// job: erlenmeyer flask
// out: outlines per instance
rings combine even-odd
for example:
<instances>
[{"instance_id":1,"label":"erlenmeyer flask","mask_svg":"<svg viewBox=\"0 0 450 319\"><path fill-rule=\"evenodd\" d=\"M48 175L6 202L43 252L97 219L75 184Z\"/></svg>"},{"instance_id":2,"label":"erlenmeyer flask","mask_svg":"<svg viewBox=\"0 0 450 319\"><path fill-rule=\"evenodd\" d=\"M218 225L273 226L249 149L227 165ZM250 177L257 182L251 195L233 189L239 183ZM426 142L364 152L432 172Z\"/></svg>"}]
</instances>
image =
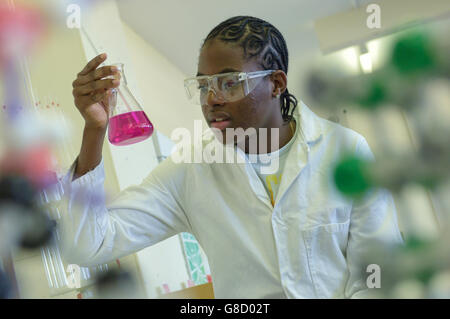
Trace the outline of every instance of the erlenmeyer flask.
<instances>
[{"instance_id":1,"label":"erlenmeyer flask","mask_svg":"<svg viewBox=\"0 0 450 319\"><path fill-rule=\"evenodd\" d=\"M124 65L122 63L112 64L117 67L121 76L120 86L114 89L110 101L108 133L108 138L111 144L120 146L133 144L144 140L151 136L153 132L153 126L141 107L128 88L123 69Z\"/></svg>"}]
</instances>

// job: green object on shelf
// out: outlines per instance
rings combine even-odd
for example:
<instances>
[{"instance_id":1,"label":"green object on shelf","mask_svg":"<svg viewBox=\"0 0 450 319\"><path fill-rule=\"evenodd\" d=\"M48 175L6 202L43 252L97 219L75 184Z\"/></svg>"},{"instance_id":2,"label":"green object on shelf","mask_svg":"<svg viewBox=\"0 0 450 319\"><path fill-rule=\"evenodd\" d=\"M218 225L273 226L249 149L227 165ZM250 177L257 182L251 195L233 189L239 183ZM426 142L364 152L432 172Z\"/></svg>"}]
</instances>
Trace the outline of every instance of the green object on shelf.
<instances>
[{"instance_id":1,"label":"green object on shelf","mask_svg":"<svg viewBox=\"0 0 450 319\"><path fill-rule=\"evenodd\" d=\"M417 181L419 184L428 189L432 190L436 188L439 185L435 176L424 176L418 180Z\"/></svg>"},{"instance_id":2,"label":"green object on shelf","mask_svg":"<svg viewBox=\"0 0 450 319\"><path fill-rule=\"evenodd\" d=\"M371 84L370 83L370 88L365 96L359 97L357 100L358 104L369 109L372 109L376 107L382 102L386 100L387 96L387 91L385 87L380 80L373 80Z\"/></svg>"},{"instance_id":3,"label":"green object on shelf","mask_svg":"<svg viewBox=\"0 0 450 319\"><path fill-rule=\"evenodd\" d=\"M434 241L423 239L416 236L410 236L404 241L404 245L402 251L407 254L413 256L420 256L425 252L429 251L433 247ZM435 266L428 265L424 265L419 268L415 270L413 276L424 284L427 285L436 272ZM417 257L415 258L421 258Z\"/></svg>"},{"instance_id":4,"label":"green object on shelf","mask_svg":"<svg viewBox=\"0 0 450 319\"><path fill-rule=\"evenodd\" d=\"M357 197L365 193L370 187L370 182L366 176L365 172L367 164L363 159L353 156L347 156L340 161L335 168L334 173L334 180L337 187L339 191L348 196Z\"/></svg>"},{"instance_id":5,"label":"green object on shelf","mask_svg":"<svg viewBox=\"0 0 450 319\"><path fill-rule=\"evenodd\" d=\"M416 275L417 279L421 281L423 284L427 285L433 277L436 272L435 269L434 269L430 267L426 267L426 268L420 270Z\"/></svg>"},{"instance_id":6,"label":"green object on shelf","mask_svg":"<svg viewBox=\"0 0 450 319\"><path fill-rule=\"evenodd\" d=\"M392 54L392 63L399 72L409 74L414 72L427 70L433 68L435 64L430 38L424 33L412 33L400 39L394 46Z\"/></svg>"},{"instance_id":7,"label":"green object on shelf","mask_svg":"<svg viewBox=\"0 0 450 319\"><path fill-rule=\"evenodd\" d=\"M430 246L430 242L419 238L414 236L409 236L405 241L404 249L408 251L416 251L423 250Z\"/></svg>"}]
</instances>

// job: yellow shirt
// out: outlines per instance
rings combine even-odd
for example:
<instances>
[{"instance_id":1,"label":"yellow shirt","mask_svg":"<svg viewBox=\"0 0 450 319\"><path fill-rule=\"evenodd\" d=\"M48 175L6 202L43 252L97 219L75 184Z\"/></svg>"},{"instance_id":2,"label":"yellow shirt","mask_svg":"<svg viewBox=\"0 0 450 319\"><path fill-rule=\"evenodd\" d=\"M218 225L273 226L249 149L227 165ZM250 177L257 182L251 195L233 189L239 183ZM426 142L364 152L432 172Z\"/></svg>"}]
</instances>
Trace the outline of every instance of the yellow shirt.
<instances>
[{"instance_id":1,"label":"yellow shirt","mask_svg":"<svg viewBox=\"0 0 450 319\"><path fill-rule=\"evenodd\" d=\"M252 157L247 155L247 156L259 178L263 184L271 200L272 206L274 206L276 197L281 181L283 171L288 153L293 143L298 132L298 125L296 125L295 132L293 136L289 142L284 146L280 149L274 152L264 155L269 157L271 162L264 161L260 155L253 157L257 159L252 161ZM269 167L277 167L276 171L263 169ZM278 165L274 165L273 161L278 161ZM270 173L266 172L270 171Z\"/></svg>"}]
</instances>

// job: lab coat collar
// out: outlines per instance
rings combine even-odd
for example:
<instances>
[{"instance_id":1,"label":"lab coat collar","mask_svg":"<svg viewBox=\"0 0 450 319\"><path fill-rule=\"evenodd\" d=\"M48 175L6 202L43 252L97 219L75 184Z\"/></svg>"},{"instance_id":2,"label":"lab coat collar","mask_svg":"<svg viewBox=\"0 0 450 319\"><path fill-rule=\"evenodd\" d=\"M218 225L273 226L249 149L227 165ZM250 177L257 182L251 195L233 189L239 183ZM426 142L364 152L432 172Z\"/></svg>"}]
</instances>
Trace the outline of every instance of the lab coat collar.
<instances>
[{"instance_id":1,"label":"lab coat collar","mask_svg":"<svg viewBox=\"0 0 450 319\"><path fill-rule=\"evenodd\" d=\"M301 100L293 114L297 124L300 123L296 138L289 152L284 169L279 190L275 200L275 206L280 201L290 186L298 176L302 170L307 164L309 159L310 147L317 144L321 140L323 133L323 120L311 111ZM251 187L259 199L272 210L273 208L268 195L263 185L252 166L246 159L244 152L235 146L234 149L246 164L240 166L249 178L249 182Z\"/></svg>"},{"instance_id":2,"label":"lab coat collar","mask_svg":"<svg viewBox=\"0 0 450 319\"><path fill-rule=\"evenodd\" d=\"M309 109L307 105L301 101L294 112L294 117L300 125L300 134L303 134L302 138L309 144L314 144L322 137L323 131L322 123L323 123L319 117Z\"/></svg>"},{"instance_id":3,"label":"lab coat collar","mask_svg":"<svg viewBox=\"0 0 450 319\"><path fill-rule=\"evenodd\" d=\"M293 113L293 115L298 125L300 123L296 139L289 152L283 172L280 186L275 199L275 206L281 201L283 196L294 182L308 163L310 158L311 147L321 141L323 133L323 120L314 113L301 101Z\"/></svg>"}]
</instances>

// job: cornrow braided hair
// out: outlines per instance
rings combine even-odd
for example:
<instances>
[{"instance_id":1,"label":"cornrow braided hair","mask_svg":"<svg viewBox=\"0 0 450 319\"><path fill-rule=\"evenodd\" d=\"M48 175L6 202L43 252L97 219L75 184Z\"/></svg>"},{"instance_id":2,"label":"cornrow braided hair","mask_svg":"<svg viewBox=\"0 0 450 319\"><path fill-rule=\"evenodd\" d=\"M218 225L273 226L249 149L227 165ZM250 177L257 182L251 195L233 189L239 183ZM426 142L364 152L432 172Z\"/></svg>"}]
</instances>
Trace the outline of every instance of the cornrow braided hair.
<instances>
[{"instance_id":1,"label":"cornrow braided hair","mask_svg":"<svg viewBox=\"0 0 450 319\"><path fill-rule=\"evenodd\" d=\"M283 70L287 75L288 69L288 50L284 38L277 28L271 24L261 19L249 16L237 16L228 19L215 27L208 35L204 41L202 47L209 41L213 39L217 39L224 42L235 44L243 48L244 52L244 57L247 61L252 58L257 58L259 63L264 70ZM286 89L281 95L281 110L282 116L285 121L290 121L298 102L296 98Z\"/></svg>"}]
</instances>

